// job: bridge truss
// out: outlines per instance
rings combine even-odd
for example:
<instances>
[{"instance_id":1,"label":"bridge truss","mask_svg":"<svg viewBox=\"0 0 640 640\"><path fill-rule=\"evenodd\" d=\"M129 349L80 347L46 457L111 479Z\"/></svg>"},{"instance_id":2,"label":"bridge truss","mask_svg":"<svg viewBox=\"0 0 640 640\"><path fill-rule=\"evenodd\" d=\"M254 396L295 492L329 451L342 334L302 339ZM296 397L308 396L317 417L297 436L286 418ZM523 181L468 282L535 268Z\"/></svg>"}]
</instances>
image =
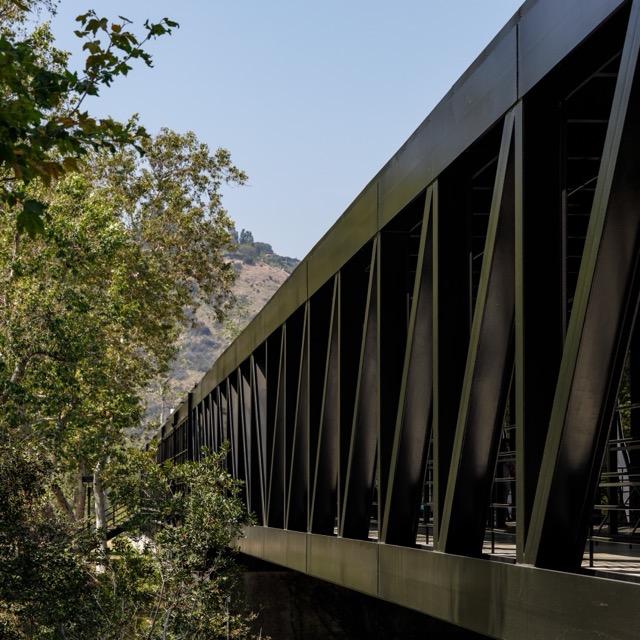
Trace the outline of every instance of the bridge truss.
<instances>
[{"instance_id":1,"label":"bridge truss","mask_svg":"<svg viewBox=\"0 0 640 640\"><path fill-rule=\"evenodd\" d=\"M615 581L585 566L585 549L606 541L634 549L640 514L640 366L640 323L635 322L640 294L640 76L640 0L528 0L386 166L376 176L160 430L159 460L199 459L202 449L230 441L229 467L244 483L244 499L259 521L239 543L243 552L401 604L497 638L632 638L640 627L639 584L631 577Z\"/></svg>"}]
</instances>

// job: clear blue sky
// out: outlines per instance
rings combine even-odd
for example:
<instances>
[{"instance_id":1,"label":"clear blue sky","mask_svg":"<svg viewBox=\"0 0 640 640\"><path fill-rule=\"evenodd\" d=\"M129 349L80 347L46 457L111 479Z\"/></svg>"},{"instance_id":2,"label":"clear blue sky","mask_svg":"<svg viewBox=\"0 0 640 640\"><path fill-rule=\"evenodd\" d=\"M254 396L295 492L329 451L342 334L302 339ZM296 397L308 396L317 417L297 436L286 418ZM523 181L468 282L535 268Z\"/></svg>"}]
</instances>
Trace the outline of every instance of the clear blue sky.
<instances>
[{"instance_id":1,"label":"clear blue sky","mask_svg":"<svg viewBox=\"0 0 640 640\"><path fill-rule=\"evenodd\" d=\"M235 163L249 174L248 186L226 190L223 200L238 229L250 229L257 240L271 243L278 253L302 259L367 184L412 133L453 84L521 5L522 0L328 0L181 0L62 0L53 28L59 47L77 52L74 17L91 7L100 15L115 19L122 14L136 23L168 17L181 25L172 35L153 42L149 48L155 59L152 70L140 65L87 106L97 115L108 114L123 120L138 112L144 125L153 133L164 125L181 132L192 130L213 148L229 148Z\"/></svg>"}]
</instances>

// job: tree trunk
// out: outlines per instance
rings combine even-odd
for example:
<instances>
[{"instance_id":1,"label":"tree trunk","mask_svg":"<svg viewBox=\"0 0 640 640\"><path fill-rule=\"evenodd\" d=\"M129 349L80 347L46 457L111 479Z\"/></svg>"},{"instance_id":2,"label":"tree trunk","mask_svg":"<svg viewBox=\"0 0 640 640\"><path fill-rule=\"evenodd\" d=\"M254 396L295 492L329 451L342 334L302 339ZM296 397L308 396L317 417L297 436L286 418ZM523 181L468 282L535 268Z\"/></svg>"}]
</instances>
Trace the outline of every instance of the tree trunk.
<instances>
[{"instance_id":1,"label":"tree trunk","mask_svg":"<svg viewBox=\"0 0 640 640\"><path fill-rule=\"evenodd\" d=\"M101 459L94 468L93 486L96 530L98 535L103 553L106 555L107 551L107 532L106 509L106 497L101 480L101 471L105 460Z\"/></svg>"},{"instance_id":2,"label":"tree trunk","mask_svg":"<svg viewBox=\"0 0 640 640\"><path fill-rule=\"evenodd\" d=\"M61 510L65 515L71 522L75 522L74 512L60 487L57 483L53 483L51 487L55 497L58 505Z\"/></svg>"},{"instance_id":3,"label":"tree trunk","mask_svg":"<svg viewBox=\"0 0 640 640\"><path fill-rule=\"evenodd\" d=\"M79 461L79 467L77 473L77 478L76 489L74 499L75 517L78 522L82 521L85 515L87 489L83 479L85 474L86 468L84 460Z\"/></svg>"},{"instance_id":4,"label":"tree trunk","mask_svg":"<svg viewBox=\"0 0 640 640\"><path fill-rule=\"evenodd\" d=\"M170 620L172 611L172 607L169 607L166 613L165 620L163 625L162 636L162 640L167 640L167 634Z\"/></svg>"}]
</instances>

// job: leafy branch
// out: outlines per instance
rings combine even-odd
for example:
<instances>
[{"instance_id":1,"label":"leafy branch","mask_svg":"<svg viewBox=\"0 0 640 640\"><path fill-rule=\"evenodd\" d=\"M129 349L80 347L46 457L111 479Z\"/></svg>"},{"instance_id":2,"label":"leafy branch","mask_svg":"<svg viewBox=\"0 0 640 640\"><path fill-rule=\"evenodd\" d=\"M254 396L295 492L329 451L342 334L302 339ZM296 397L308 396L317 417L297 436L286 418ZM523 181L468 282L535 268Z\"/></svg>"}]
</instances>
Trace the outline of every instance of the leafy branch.
<instances>
[{"instance_id":1,"label":"leafy branch","mask_svg":"<svg viewBox=\"0 0 640 640\"><path fill-rule=\"evenodd\" d=\"M109 23L106 18L98 18L93 10L76 18L82 27L74 32L86 41L82 49L87 53L82 77L68 68L67 57L52 48L50 34L44 25L22 40L5 30L0 36L0 205L5 211L16 209L17 231L33 236L43 232L46 215L46 204L30 196L28 186L37 178L47 186L65 174L77 170L79 160L91 150L107 149L111 151L132 146L142 154L141 140L147 137L146 130L133 119L124 124L111 118L96 119L81 108L86 96L97 96L101 87L111 85L116 77L128 75L132 61L138 59L151 68L153 63L151 55L144 48L151 40L171 32L178 24L166 18L157 23L144 22L145 36L140 39L128 28L130 21L122 17L120 23Z\"/></svg>"}]
</instances>

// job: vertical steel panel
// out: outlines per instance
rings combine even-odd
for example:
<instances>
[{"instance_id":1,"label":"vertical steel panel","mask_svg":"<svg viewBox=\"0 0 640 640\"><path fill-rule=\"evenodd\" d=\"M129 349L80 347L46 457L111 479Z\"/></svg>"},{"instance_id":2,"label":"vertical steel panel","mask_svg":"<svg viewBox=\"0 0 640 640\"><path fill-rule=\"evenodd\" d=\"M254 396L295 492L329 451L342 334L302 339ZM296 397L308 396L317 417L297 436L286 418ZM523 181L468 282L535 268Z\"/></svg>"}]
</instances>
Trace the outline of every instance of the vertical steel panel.
<instances>
[{"instance_id":1,"label":"vertical steel panel","mask_svg":"<svg viewBox=\"0 0 640 640\"><path fill-rule=\"evenodd\" d=\"M259 485L257 485L257 476L254 472L254 462L256 446L253 437L252 421L253 411L253 403L251 387L251 364L250 359L240 365L239 372L242 432L244 444L244 460L246 485L247 503L248 512L254 511L254 505L259 501Z\"/></svg>"},{"instance_id":2,"label":"vertical steel panel","mask_svg":"<svg viewBox=\"0 0 640 640\"><path fill-rule=\"evenodd\" d=\"M330 337L332 322L333 297L335 292L335 277L312 296L309 301L308 314L309 349L309 483L310 490L309 501L309 514L308 531L313 530L313 511L317 482L318 454L320 446L324 404L327 366L327 362L330 355ZM333 532L333 520L329 531ZM333 500L337 498L334 493Z\"/></svg>"},{"instance_id":3,"label":"vertical steel panel","mask_svg":"<svg viewBox=\"0 0 640 640\"><path fill-rule=\"evenodd\" d=\"M241 393L242 382L239 367L232 375L231 381L232 393L233 438L232 445L233 464L235 471L233 477L243 482L240 494L246 505L246 479L244 430L242 416L243 407L242 404L242 391Z\"/></svg>"},{"instance_id":4,"label":"vertical steel panel","mask_svg":"<svg viewBox=\"0 0 640 640\"><path fill-rule=\"evenodd\" d=\"M561 238L563 234L561 200L561 159L560 112L555 92L544 91L527 97L523 103L521 116L516 119L516 159L520 162L523 182L518 200L522 203L516 221L516 351L515 381L516 391L516 509L518 558L522 559L536 489L563 346L563 315Z\"/></svg>"},{"instance_id":5,"label":"vertical steel panel","mask_svg":"<svg viewBox=\"0 0 640 640\"><path fill-rule=\"evenodd\" d=\"M198 460L202 459L202 450L205 443L207 419L207 401L205 396L199 406L199 423L198 446Z\"/></svg>"},{"instance_id":6,"label":"vertical steel panel","mask_svg":"<svg viewBox=\"0 0 640 640\"><path fill-rule=\"evenodd\" d=\"M230 444L231 471L234 478L240 478L240 471L238 462L240 445L238 434L238 406L237 383L237 378L236 374L232 374L228 380L228 437Z\"/></svg>"},{"instance_id":7,"label":"vertical steel panel","mask_svg":"<svg viewBox=\"0 0 640 640\"><path fill-rule=\"evenodd\" d=\"M264 501L262 489L262 472L260 430L260 406L258 402L258 397L256 377L256 368L253 355L248 360L248 381L246 403L249 398L247 405L248 413L246 425L247 429L247 437L250 443L249 456L249 462L251 485L249 489L251 493L251 511L256 514L259 523L263 523L266 515L264 511Z\"/></svg>"},{"instance_id":8,"label":"vertical steel panel","mask_svg":"<svg viewBox=\"0 0 640 640\"><path fill-rule=\"evenodd\" d=\"M467 363L465 372L440 533L440 549L460 555L477 555L481 553L501 430L513 367L512 333L515 298L514 271L515 219L515 162L513 144L514 112L510 112L505 120L485 245L479 288L474 312Z\"/></svg>"},{"instance_id":9,"label":"vertical steel panel","mask_svg":"<svg viewBox=\"0 0 640 640\"><path fill-rule=\"evenodd\" d=\"M427 189L421 228L420 244L405 353L390 469L388 490L384 506L381 540L389 544L402 545L415 545L417 527L431 421L433 366L433 257L431 223L431 211L433 204L433 186Z\"/></svg>"},{"instance_id":10,"label":"vertical steel panel","mask_svg":"<svg viewBox=\"0 0 640 640\"><path fill-rule=\"evenodd\" d=\"M233 466L234 469L239 469L237 460L239 447L238 429L239 417L238 401L237 378L237 371L229 377L229 421L230 429L229 436L232 448Z\"/></svg>"},{"instance_id":11,"label":"vertical steel panel","mask_svg":"<svg viewBox=\"0 0 640 640\"><path fill-rule=\"evenodd\" d=\"M260 499L260 509L259 516L263 521L267 512L267 471L266 467L267 455L267 429L265 423L267 412L267 387L265 371L266 366L264 346L254 351L251 357L252 366L251 371L253 377L251 385L251 390L253 394L253 430L256 448L256 468Z\"/></svg>"},{"instance_id":12,"label":"vertical steel panel","mask_svg":"<svg viewBox=\"0 0 640 640\"><path fill-rule=\"evenodd\" d=\"M289 483L288 487L286 517L286 528L291 530L308 531L309 491L310 482L309 473L309 324L309 311L307 302L305 306L301 345L300 364L298 374L298 387L296 395L296 405L293 424L293 434Z\"/></svg>"},{"instance_id":13,"label":"vertical steel panel","mask_svg":"<svg viewBox=\"0 0 640 640\"><path fill-rule=\"evenodd\" d=\"M469 274L469 227L467 177L465 167L453 166L434 185L434 381L433 420L434 474L433 501L434 535L434 545L439 548L440 540L439 536L452 452L469 339L470 322L471 284Z\"/></svg>"},{"instance_id":14,"label":"vertical steel panel","mask_svg":"<svg viewBox=\"0 0 640 640\"><path fill-rule=\"evenodd\" d=\"M224 426L226 412L225 407L226 403L223 390L224 382L216 388L216 405L217 409L216 420L216 450L219 450L224 440L225 424Z\"/></svg>"},{"instance_id":15,"label":"vertical steel panel","mask_svg":"<svg viewBox=\"0 0 640 640\"><path fill-rule=\"evenodd\" d=\"M218 387L210 394L211 398L211 406L212 410L211 415L211 421L212 425L211 429L212 445L212 450L217 451L221 443L220 438L220 420L221 416L220 411L220 387Z\"/></svg>"},{"instance_id":16,"label":"vertical steel panel","mask_svg":"<svg viewBox=\"0 0 640 640\"><path fill-rule=\"evenodd\" d=\"M281 336L279 342L279 365L277 371L273 370L270 373L271 379L270 384L275 378L277 388L274 420L273 439L271 450L272 456L270 460L269 474L268 525L275 527L285 527L285 505L286 485L285 474L286 466L285 462L286 456L285 436L286 422L286 360L285 356L286 342L286 323L279 331Z\"/></svg>"},{"instance_id":17,"label":"vertical steel panel","mask_svg":"<svg viewBox=\"0 0 640 640\"><path fill-rule=\"evenodd\" d=\"M201 456L202 437L203 427L203 421L204 403L201 403L196 406L195 410L194 431L194 444L193 459L200 462Z\"/></svg>"},{"instance_id":18,"label":"vertical steel panel","mask_svg":"<svg viewBox=\"0 0 640 640\"><path fill-rule=\"evenodd\" d=\"M377 334L378 330L377 285L377 271L378 267L377 254L378 238L373 243L363 335L359 359L358 376L355 395L355 408L352 420L351 437L345 485L344 502L342 507L340 535L347 538L366 539L369 533L369 524L375 469L379 412L379 390L377 371Z\"/></svg>"},{"instance_id":19,"label":"vertical steel panel","mask_svg":"<svg viewBox=\"0 0 640 640\"><path fill-rule=\"evenodd\" d=\"M299 308L287 319L286 326L285 359L286 360L285 393L284 464L283 472L284 478L284 506L285 528L287 520L288 499L290 487L291 472L294 456L294 437L296 422L299 389L300 385L300 373L303 340L304 334L305 310L306 304Z\"/></svg>"},{"instance_id":20,"label":"vertical steel panel","mask_svg":"<svg viewBox=\"0 0 640 640\"><path fill-rule=\"evenodd\" d=\"M266 363L267 411L265 420L266 428L267 456L267 477L266 522L271 523L271 495L273 470L277 404L281 351L282 330L279 328L270 335L266 342Z\"/></svg>"},{"instance_id":21,"label":"vertical steel panel","mask_svg":"<svg viewBox=\"0 0 640 640\"><path fill-rule=\"evenodd\" d=\"M229 393L228 378L220 386L220 441L221 446L225 442L229 442L229 417L228 394ZM228 468L229 461L227 456L225 463Z\"/></svg>"},{"instance_id":22,"label":"vertical steel panel","mask_svg":"<svg viewBox=\"0 0 640 640\"><path fill-rule=\"evenodd\" d=\"M211 449L212 430L211 419L211 394L208 394L204 399L203 403L204 405L204 413L203 436L202 443L206 448Z\"/></svg>"},{"instance_id":23,"label":"vertical steel panel","mask_svg":"<svg viewBox=\"0 0 640 640\"><path fill-rule=\"evenodd\" d=\"M640 2L634 1L632 8L584 251L552 413L524 560L538 566L574 570L580 566L598 476L638 300L638 240L640 232L640 177L637 170L640 165L640 122L636 115L640 109L640 82L637 77L637 61L640 48Z\"/></svg>"},{"instance_id":24,"label":"vertical steel panel","mask_svg":"<svg viewBox=\"0 0 640 640\"><path fill-rule=\"evenodd\" d=\"M373 243L356 254L340 272L340 285L339 326L340 344L339 348L340 390L339 398L340 402L340 449L338 493L338 531L341 531L346 489L347 469L349 460L353 421L356 408L356 393L360 372L359 368L366 314L372 256Z\"/></svg>"},{"instance_id":25,"label":"vertical steel panel","mask_svg":"<svg viewBox=\"0 0 640 640\"><path fill-rule=\"evenodd\" d=\"M187 401L188 403L188 410L186 427L187 431L186 436L187 440L186 455L188 460L194 460L194 449L195 427L195 412L193 404L193 394L189 392Z\"/></svg>"},{"instance_id":26,"label":"vertical steel panel","mask_svg":"<svg viewBox=\"0 0 640 640\"><path fill-rule=\"evenodd\" d=\"M333 286L326 360L324 366L323 390L318 438L317 457L316 461L311 518L311 530L315 533L329 535L333 534L337 511L337 499L340 450L340 325L340 274L333 279Z\"/></svg>"},{"instance_id":27,"label":"vertical steel panel","mask_svg":"<svg viewBox=\"0 0 640 640\"><path fill-rule=\"evenodd\" d=\"M380 528L384 527L384 507L386 499L402 375L404 353L406 349L408 314L408 272L411 263L410 248L410 232L406 228L394 228L381 232L378 239L377 282L378 317L377 321L378 331L378 366L379 403L377 468L378 483L377 502L378 512L376 516Z\"/></svg>"},{"instance_id":28,"label":"vertical steel panel","mask_svg":"<svg viewBox=\"0 0 640 640\"><path fill-rule=\"evenodd\" d=\"M636 405L636 408L630 412L629 434L632 440L640 441L640 323L636 321L630 349L629 360L629 389L630 393L629 398L631 405ZM630 478L636 479L640 478L640 447L629 447L629 468ZM636 509L640 509L640 493L636 491L632 491L630 497L630 506Z\"/></svg>"}]
</instances>

